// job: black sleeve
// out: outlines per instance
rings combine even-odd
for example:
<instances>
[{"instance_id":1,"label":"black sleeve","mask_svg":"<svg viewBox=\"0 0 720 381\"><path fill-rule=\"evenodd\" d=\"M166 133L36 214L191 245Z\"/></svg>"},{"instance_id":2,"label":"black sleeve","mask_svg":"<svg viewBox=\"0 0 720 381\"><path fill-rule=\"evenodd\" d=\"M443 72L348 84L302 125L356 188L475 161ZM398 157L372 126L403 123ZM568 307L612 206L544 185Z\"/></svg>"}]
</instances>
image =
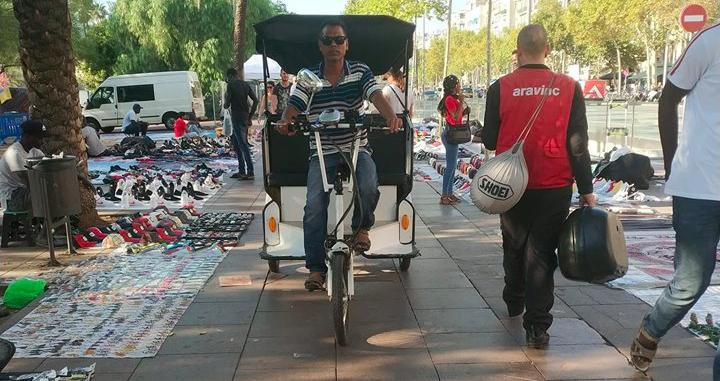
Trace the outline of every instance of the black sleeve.
<instances>
[{"instance_id":1,"label":"black sleeve","mask_svg":"<svg viewBox=\"0 0 720 381\"><path fill-rule=\"evenodd\" d=\"M245 83L246 88L248 96L249 96L252 101L252 103L249 114L251 116L255 114L258 104L258 100L254 92L250 86L249 84Z\"/></svg>"},{"instance_id":2,"label":"black sleeve","mask_svg":"<svg viewBox=\"0 0 720 381\"><path fill-rule=\"evenodd\" d=\"M585 103L582 89L578 82L575 86L573 100L567 132L567 145L568 155L573 175L577 184L579 194L582 195L592 193L593 191L590 155L588 149L588 127Z\"/></svg>"},{"instance_id":3,"label":"black sleeve","mask_svg":"<svg viewBox=\"0 0 720 381\"><path fill-rule=\"evenodd\" d=\"M672 82L668 81L664 87L659 101L658 112L659 130L664 162L665 174L666 179L670 176L671 166L677 147L678 135L678 106L684 96L689 93L689 90L682 89L676 86Z\"/></svg>"},{"instance_id":4,"label":"black sleeve","mask_svg":"<svg viewBox=\"0 0 720 381\"><path fill-rule=\"evenodd\" d=\"M496 149L500 126L500 80L496 80L489 88L486 97L486 105L484 119L484 123L481 134L481 138L484 145L487 149L492 150Z\"/></svg>"}]
</instances>

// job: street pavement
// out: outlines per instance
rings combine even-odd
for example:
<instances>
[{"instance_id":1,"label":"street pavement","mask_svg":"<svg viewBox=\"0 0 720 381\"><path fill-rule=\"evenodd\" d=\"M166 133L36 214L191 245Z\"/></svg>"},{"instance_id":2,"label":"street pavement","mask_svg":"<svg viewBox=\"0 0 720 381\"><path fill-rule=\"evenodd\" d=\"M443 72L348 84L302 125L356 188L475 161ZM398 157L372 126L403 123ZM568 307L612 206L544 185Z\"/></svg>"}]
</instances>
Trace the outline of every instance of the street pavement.
<instances>
[{"instance_id":1,"label":"street pavement","mask_svg":"<svg viewBox=\"0 0 720 381\"><path fill-rule=\"evenodd\" d=\"M266 262L257 257L262 244L261 213L265 199L261 177L253 183L235 181L208 203L205 210L231 210L257 213L257 217L242 239L242 245L230 251L215 273L195 299L155 358L138 359L13 359L4 371L36 371L97 363L97 380L264 380L601 380L710 380L714 350L680 327L674 328L664 340L648 376L633 370L627 362L632 335L649 306L625 291L565 280L558 271L556 278L556 298L550 348L540 351L525 346L521 320L508 318L502 299L503 276L498 217L486 215L465 201L455 207L438 205L437 184L415 182L412 196L417 212L416 241L422 256L413 260L408 273L399 273L396 261L360 259L356 267L356 296L351 304L349 345L343 348L335 344L328 298L325 292L306 292L302 286L306 271L301 262L281 262L281 274L268 273ZM249 275L252 281L250 286L219 287L220 275ZM28 310L7 319L0 330L6 330Z\"/></svg>"}]
</instances>

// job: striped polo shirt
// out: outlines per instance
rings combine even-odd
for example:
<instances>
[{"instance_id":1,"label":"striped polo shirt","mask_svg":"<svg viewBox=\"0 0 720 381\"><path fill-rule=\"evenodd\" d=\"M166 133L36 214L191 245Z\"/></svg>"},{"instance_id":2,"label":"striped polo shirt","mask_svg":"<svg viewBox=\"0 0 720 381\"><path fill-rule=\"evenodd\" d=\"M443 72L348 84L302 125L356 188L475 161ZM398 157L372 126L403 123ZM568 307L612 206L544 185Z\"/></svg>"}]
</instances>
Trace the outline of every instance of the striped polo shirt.
<instances>
[{"instance_id":1,"label":"striped polo shirt","mask_svg":"<svg viewBox=\"0 0 720 381\"><path fill-rule=\"evenodd\" d=\"M339 80L337 86L333 87L324 77L323 62L311 70L323 80L325 88L315 94L312 100L308 114L308 120L312 122L316 121L320 113L326 109L336 109L342 113L348 110L357 110L362 114L363 100L370 100L371 96L377 92L381 92L382 88L377 84L369 67L365 64L359 62L346 60L344 74ZM333 146L332 140L345 152L350 152L356 136L350 129L327 129L320 133L324 154L338 153L337 149ZM298 85L294 89L287 103L301 112L305 112L311 93L306 89ZM361 130L359 143L361 147L365 147L368 143L366 130ZM315 139L311 135L310 142L311 150L316 151Z\"/></svg>"}]
</instances>

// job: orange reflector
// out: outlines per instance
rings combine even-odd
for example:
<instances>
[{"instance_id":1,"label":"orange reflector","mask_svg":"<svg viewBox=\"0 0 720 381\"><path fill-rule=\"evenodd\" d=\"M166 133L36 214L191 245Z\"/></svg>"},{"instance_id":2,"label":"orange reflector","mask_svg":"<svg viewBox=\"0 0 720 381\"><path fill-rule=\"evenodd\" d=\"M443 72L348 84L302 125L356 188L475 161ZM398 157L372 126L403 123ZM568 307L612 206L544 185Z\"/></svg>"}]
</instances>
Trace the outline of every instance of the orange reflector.
<instances>
[{"instance_id":1,"label":"orange reflector","mask_svg":"<svg viewBox=\"0 0 720 381\"><path fill-rule=\"evenodd\" d=\"M277 231L277 220L274 218L276 217L271 217L268 221L268 227L271 232L274 233Z\"/></svg>"},{"instance_id":2,"label":"orange reflector","mask_svg":"<svg viewBox=\"0 0 720 381\"><path fill-rule=\"evenodd\" d=\"M406 213L404 216L403 214L401 221L401 225L403 230L408 230L410 223L410 219L408 215Z\"/></svg>"}]
</instances>

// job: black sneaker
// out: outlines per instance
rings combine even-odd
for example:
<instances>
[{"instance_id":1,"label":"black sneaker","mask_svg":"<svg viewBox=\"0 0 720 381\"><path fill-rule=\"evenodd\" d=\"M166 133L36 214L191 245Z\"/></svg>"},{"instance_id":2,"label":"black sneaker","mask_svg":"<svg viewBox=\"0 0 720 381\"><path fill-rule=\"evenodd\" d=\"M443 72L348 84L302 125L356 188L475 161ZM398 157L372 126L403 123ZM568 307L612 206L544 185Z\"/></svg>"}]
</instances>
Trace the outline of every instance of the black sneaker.
<instances>
[{"instance_id":1,"label":"black sneaker","mask_svg":"<svg viewBox=\"0 0 720 381\"><path fill-rule=\"evenodd\" d=\"M244 177L245 177L245 175L238 172L235 173L230 176L230 178L234 178L241 179Z\"/></svg>"},{"instance_id":2,"label":"black sneaker","mask_svg":"<svg viewBox=\"0 0 720 381\"><path fill-rule=\"evenodd\" d=\"M549 344L550 337L546 330L542 330L533 326L529 327L531 328L526 329L526 341L528 345L533 347L537 349L546 349Z\"/></svg>"},{"instance_id":3,"label":"black sneaker","mask_svg":"<svg viewBox=\"0 0 720 381\"><path fill-rule=\"evenodd\" d=\"M247 174L249 175L244 175L239 178L241 180L254 180L254 174Z\"/></svg>"}]
</instances>

